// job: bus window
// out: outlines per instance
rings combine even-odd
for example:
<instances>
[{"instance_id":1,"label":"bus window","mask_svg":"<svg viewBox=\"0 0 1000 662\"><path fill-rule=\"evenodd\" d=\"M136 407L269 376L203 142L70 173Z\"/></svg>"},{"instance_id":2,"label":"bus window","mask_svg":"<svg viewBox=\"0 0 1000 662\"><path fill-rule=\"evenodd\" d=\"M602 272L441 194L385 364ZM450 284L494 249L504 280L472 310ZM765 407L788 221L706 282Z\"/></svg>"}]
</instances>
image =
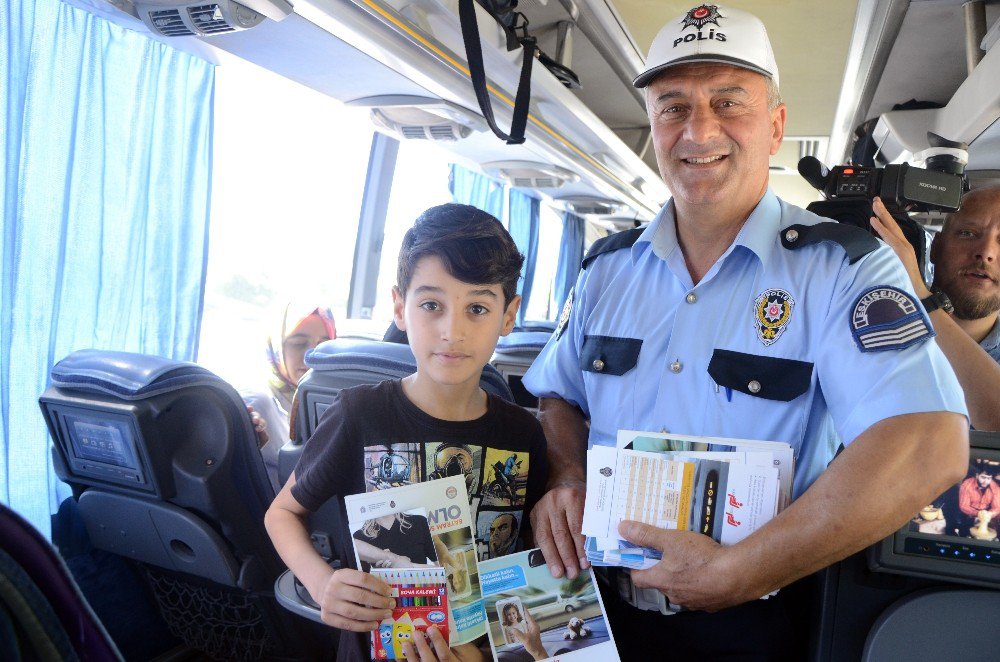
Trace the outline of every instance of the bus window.
<instances>
[{"instance_id":1,"label":"bus window","mask_svg":"<svg viewBox=\"0 0 1000 662\"><path fill-rule=\"evenodd\" d=\"M291 299L330 305L338 322L346 309L351 265L368 158L373 132L366 110L350 108L333 99L242 60L228 57L216 71L214 155L209 257L198 361L238 387L258 385L266 373L264 350L266 337L278 320L278 309Z\"/></svg>"},{"instance_id":2,"label":"bus window","mask_svg":"<svg viewBox=\"0 0 1000 662\"><path fill-rule=\"evenodd\" d=\"M392 319L391 288L395 285L398 254L404 234L412 225L417 216L429 207L453 201L448 186L450 163L454 158L437 144L423 140L403 140L400 144L396 162L384 231L375 305L372 312L372 322L381 328L387 328Z\"/></svg>"}]
</instances>

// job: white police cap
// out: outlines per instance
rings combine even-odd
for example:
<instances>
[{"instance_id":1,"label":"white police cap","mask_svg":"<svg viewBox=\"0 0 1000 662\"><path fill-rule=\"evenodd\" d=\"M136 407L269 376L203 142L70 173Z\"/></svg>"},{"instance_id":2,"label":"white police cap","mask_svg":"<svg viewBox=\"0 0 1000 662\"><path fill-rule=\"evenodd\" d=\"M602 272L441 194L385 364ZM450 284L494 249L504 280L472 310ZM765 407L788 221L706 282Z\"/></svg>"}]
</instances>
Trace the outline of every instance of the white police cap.
<instances>
[{"instance_id":1,"label":"white police cap","mask_svg":"<svg viewBox=\"0 0 1000 662\"><path fill-rule=\"evenodd\" d=\"M653 40L646 62L646 69L632 82L635 87L642 88L648 85L660 72L669 67L689 63L708 62L728 64L748 69L770 77L778 84L778 70L765 26L757 17L747 12L711 4L701 4L689 10L682 16L667 23Z\"/></svg>"}]
</instances>

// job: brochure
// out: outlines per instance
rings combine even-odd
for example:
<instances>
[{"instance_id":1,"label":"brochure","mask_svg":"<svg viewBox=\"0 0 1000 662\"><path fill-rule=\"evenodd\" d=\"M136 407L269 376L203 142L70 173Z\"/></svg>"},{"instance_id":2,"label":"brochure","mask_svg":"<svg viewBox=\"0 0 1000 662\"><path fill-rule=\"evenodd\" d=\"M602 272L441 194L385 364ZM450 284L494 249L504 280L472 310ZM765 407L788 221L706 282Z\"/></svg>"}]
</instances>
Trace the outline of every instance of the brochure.
<instances>
[{"instance_id":1,"label":"brochure","mask_svg":"<svg viewBox=\"0 0 1000 662\"><path fill-rule=\"evenodd\" d=\"M714 437L695 436L625 430L619 430L615 447L642 451L675 453L678 459L701 457L750 464L769 463L779 471L779 511L784 509L790 503L794 476L794 452L790 445L784 442Z\"/></svg>"},{"instance_id":2,"label":"brochure","mask_svg":"<svg viewBox=\"0 0 1000 662\"><path fill-rule=\"evenodd\" d=\"M418 571L422 569L443 568L446 584L446 611L450 644L457 645L472 641L485 632L486 622L475 554L471 514L464 476L460 475L345 497L349 530L352 535L358 567L365 571L394 570ZM406 631L406 627L392 631L395 636Z\"/></svg>"},{"instance_id":3,"label":"brochure","mask_svg":"<svg viewBox=\"0 0 1000 662\"><path fill-rule=\"evenodd\" d=\"M527 662L532 660L587 661L613 662L619 659L602 601L591 570L584 570L574 579L552 577L540 550L535 549L479 562L479 570L489 627L488 632L493 655L496 660Z\"/></svg>"},{"instance_id":4,"label":"brochure","mask_svg":"<svg viewBox=\"0 0 1000 662\"><path fill-rule=\"evenodd\" d=\"M622 520L636 520L666 529L699 531L726 545L736 544L776 515L790 497L792 454L787 444L712 438L682 437L660 434L625 432L620 434L618 448L597 445L587 452L587 493L583 525L587 555L592 564L641 569L653 566L663 557L657 549L639 547L621 538L617 529ZM637 446L651 451L633 450Z\"/></svg>"}]
</instances>

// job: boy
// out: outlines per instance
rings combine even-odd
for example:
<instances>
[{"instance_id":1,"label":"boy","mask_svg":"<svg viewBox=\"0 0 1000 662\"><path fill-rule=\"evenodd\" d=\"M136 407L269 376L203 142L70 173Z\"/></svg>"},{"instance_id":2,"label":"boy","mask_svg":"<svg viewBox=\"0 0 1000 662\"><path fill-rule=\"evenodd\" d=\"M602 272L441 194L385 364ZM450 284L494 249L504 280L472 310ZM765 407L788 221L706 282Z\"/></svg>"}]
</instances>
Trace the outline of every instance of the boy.
<instances>
[{"instance_id":1,"label":"boy","mask_svg":"<svg viewBox=\"0 0 1000 662\"><path fill-rule=\"evenodd\" d=\"M391 614L388 584L356 569L332 570L314 550L305 525L306 517L329 499L464 472L477 531L489 531L489 524L503 514L520 523L543 491L547 474L545 441L539 422L528 412L483 391L479 385L482 368L489 361L499 337L511 332L520 300L515 291L523 259L509 234L495 217L468 205L446 204L426 210L405 235L398 260L397 285L393 290L394 321L408 336L418 370L407 378L341 390L306 446L298 466L265 515L265 525L278 553L321 607L324 623L364 635L342 635L338 659L362 659L368 649L368 633ZM500 499L483 500L491 460L512 457L521 462L513 487ZM448 649L439 633L430 628L430 644L439 660L478 656L476 647ZM406 646L412 659L432 659L428 645L423 640ZM479 545L483 557L491 554L488 539Z\"/></svg>"}]
</instances>

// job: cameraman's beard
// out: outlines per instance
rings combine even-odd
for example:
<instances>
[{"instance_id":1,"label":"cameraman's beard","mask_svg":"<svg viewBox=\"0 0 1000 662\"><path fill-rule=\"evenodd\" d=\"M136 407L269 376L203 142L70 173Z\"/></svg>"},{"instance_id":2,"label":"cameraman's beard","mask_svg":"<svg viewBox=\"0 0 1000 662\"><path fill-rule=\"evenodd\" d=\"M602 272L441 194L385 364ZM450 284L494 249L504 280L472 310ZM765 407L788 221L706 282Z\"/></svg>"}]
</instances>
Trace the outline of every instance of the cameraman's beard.
<instances>
[{"instance_id":1,"label":"cameraman's beard","mask_svg":"<svg viewBox=\"0 0 1000 662\"><path fill-rule=\"evenodd\" d=\"M1000 308L1000 295L995 295L982 297L973 295L960 294L956 297L948 297L951 299L954 309L953 315L957 318L963 320L976 320L985 318L996 313Z\"/></svg>"}]
</instances>

